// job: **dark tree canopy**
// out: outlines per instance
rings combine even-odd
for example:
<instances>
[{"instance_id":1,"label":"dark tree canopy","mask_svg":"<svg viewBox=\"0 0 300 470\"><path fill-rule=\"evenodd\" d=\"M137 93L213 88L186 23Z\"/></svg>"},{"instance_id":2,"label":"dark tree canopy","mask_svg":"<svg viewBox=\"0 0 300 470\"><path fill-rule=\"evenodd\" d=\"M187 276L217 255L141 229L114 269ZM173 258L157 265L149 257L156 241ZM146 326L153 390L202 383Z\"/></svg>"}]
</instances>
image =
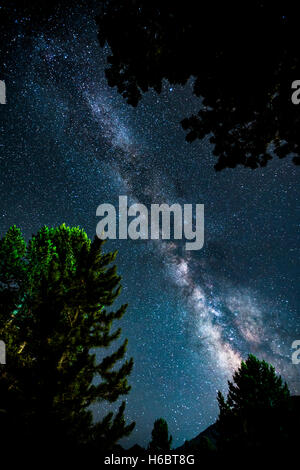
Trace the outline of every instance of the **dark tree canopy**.
<instances>
[{"instance_id":1,"label":"dark tree canopy","mask_svg":"<svg viewBox=\"0 0 300 470\"><path fill-rule=\"evenodd\" d=\"M162 452L167 451L171 449L172 440L172 436L169 436L168 427L167 421L162 418L158 418L160 419L155 420L154 425L152 432L152 439L148 446L149 450L157 452Z\"/></svg>"},{"instance_id":2,"label":"dark tree canopy","mask_svg":"<svg viewBox=\"0 0 300 470\"><path fill-rule=\"evenodd\" d=\"M275 373L274 367L265 362L258 359L254 355L249 355L248 359L242 362L240 367L235 373L233 377L233 382L228 382L229 388L226 401L221 392L218 393L219 413L218 425L221 437L222 445L232 443L234 447L238 446L256 447L263 446L271 442L273 446L276 441L283 442L287 431L287 422L290 405L290 394L286 383L283 383L282 378Z\"/></svg>"},{"instance_id":3,"label":"dark tree canopy","mask_svg":"<svg viewBox=\"0 0 300 470\"><path fill-rule=\"evenodd\" d=\"M0 366L0 427L3 433L1 443L8 442L39 445L94 445L108 450L119 438L132 432L134 424L126 425L124 418L124 402L115 417L109 411L101 422L94 424L90 408L92 404L102 402L105 410L105 403L114 401L131 390L127 380L133 365L132 359L122 360L126 354L127 339L114 346L121 333L120 329L112 329L114 322L122 317L126 309L126 304L115 311L108 310L120 293L120 278L117 274L116 267L111 265L117 253L102 253L103 241L96 238L92 243L83 230L62 225L57 228L44 227L26 243L19 229L13 226L0 241L0 337L6 343L7 363Z\"/></svg>"},{"instance_id":4,"label":"dark tree canopy","mask_svg":"<svg viewBox=\"0 0 300 470\"><path fill-rule=\"evenodd\" d=\"M185 84L190 77L194 77L194 93L199 99L199 114L183 118L181 125L187 132L186 140L191 141L209 135L217 161L215 165L216 170L235 167L239 164L253 169L267 164L274 154L281 158L294 153L294 164L300 164L300 107L292 103L292 82L300 78L300 66L298 46L298 16L292 13L285 13L280 4L254 0L217 2L213 0L205 3L192 1L179 2L155 0L148 2L141 0L104 0L99 2L101 9L98 19L100 46L108 44L111 50L106 76L110 86L115 87L131 105L136 106L144 93L150 88L160 93L164 78L171 84Z\"/></svg>"}]
</instances>

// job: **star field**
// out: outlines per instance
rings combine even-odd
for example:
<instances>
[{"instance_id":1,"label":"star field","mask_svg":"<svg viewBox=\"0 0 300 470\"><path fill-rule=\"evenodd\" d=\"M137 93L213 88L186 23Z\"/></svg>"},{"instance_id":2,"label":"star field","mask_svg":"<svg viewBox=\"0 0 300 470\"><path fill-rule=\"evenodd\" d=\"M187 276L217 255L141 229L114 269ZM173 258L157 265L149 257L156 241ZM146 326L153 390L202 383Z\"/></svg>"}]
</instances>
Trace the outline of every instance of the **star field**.
<instances>
[{"instance_id":1,"label":"star field","mask_svg":"<svg viewBox=\"0 0 300 470\"><path fill-rule=\"evenodd\" d=\"M182 118L198 111L200 102L192 95L192 81L184 87L165 85L160 96L150 90L136 109L129 107L115 90L108 87L104 72L108 50L99 46L95 21L95 10L80 6L52 18L47 26L26 33L32 18L15 16L15 33L4 38L5 60L0 69L0 78L5 80L7 88L7 105L0 107L0 196L0 232L2 237L11 224L19 225L27 239L44 224L57 225L64 222L83 227L92 238L96 230L96 207L105 201L117 206L119 195L127 195L130 203L201 203L205 205L205 247L197 252L185 252L182 243L171 241L113 240L105 245L110 250L118 249L117 265L124 287L119 301L130 305L121 323L123 336L129 339L128 355L134 357L134 369L129 381L133 388L127 398L126 418L137 422L134 432L122 442L126 447L135 443L147 445L154 420L161 416L167 420L175 446L193 437L214 421L217 415L216 390L224 391L233 371L250 352L272 363L285 379L293 393L300 393L300 368L291 362L291 343L300 336L297 289L298 229L297 209L299 205L297 168L289 161L272 160L266 168L253 171L242 168L215 173L211 146L207 139L188 145L179 123ZM103 407L94 407L95 419L103 415Z\"/></svg>"}]
</instances>

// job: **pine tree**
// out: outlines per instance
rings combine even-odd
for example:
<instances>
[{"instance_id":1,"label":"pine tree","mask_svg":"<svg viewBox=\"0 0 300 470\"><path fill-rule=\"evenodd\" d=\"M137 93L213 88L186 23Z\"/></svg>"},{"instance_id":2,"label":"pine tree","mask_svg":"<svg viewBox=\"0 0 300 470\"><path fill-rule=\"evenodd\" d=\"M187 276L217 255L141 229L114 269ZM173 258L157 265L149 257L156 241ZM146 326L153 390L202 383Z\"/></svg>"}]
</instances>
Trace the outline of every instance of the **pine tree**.
<instances>
[{"instance_id":1,"label":"pine tree","mask_svg":"<svg viewBox=\"0 0 300 470\"><path fill-rule=\"evenodd\" d=\"M169 437L168 426L167 422L162 418L158 418L160 419L155 420L154 425L152 432L152 439L148 446L149 450L158 452L162 452L167 451L171 449L172 440L172 436Z\"/></svg>"},{"instance_id":2,"label":"pine tree","mask_svg":"<svg viewBox=\"0 0 300 470\"><path fill-rule=\"evenodd\" d=\"M282 443L285 437L286 429L286 419L290 405L288 385L283 382L281 376L276 375L274 367L250 354L246 361L242 361L240 368L233 374L233 382L228 381L229 389L227 399L218 391L219 414L218 425L221 437L221 446L248 447L261 448L277 441Z\"/></svg>"},{"instance_id":3,"label":"pine tree","mask_svg":"<svg viewBox=\"0 0 300 470\"><path fill-rule=\"evenodd\" d=\"M11 227L0 243L0 337L5 341L7 353L7 364L0 366L0 406L6 417L5 439L24 443L37 442L50 446L53 442L68 445L104 444L107 448L132 431L134 424L125 425L123 402L114 420L110 411L100 423L93 424L90 406L98 402L111 403L130 391L127 379L133 367L133 359L126 359L118 368L118 364L126 354L127 340L123 341L114 349L112 344L120 338L121 328L112 331L113 322L124 315L127 305L123 305L115 311L107 311L120 294L120 279L113 264L117 253L102 253L103 242L96 237L92 243L84 231L76 227L72 228L62 225L57 228L44 227L26 244L19 229Z\"/></svg>"}]
</instances>

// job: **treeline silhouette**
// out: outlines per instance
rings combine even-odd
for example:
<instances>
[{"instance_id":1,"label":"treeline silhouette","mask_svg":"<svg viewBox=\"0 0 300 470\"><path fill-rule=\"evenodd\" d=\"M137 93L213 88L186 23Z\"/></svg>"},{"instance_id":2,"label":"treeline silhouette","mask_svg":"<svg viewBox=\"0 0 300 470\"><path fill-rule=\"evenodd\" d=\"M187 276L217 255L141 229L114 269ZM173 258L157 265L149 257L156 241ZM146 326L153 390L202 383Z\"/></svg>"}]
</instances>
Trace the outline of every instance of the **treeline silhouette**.
<instances>
[{"instance_id":1,"label":"treeline silhouette","mask_svg":"<svg viewBox=\"0 0 300 470\"><path fill-rule=\"evenodd\" d=\"M103 253L103 241L95 238L92 242L84 231L77 227L70 228L64 225L55 228L43 227L26 243L19 229L13 225L0 241L0 339L6 343L6 364L0 364L0 452L23 449L27 456L35 456L37 449L46 455L76 455L81 452L102 457L112 452L116 455L137 455L175 453L194 454L203 459L229 456L238 452L271 455L272 451L292 453L297 446L300 406L299 397L291 397L287 385L269 364L250 355L235 373L226 398L218 392L219 414L218 421L197 437L178 449L171 450L172 439L166 422L162 417L155 421L148 449L137 446L125 451L117 442L132 432L135 423L125 423L123 402L114 416L109 410L102 420L95 423L90 408L92 404L101 403L103 409L131 390L127 380L133 365L133 359L125 359L127 340L120 341L121 330L112 328L115 322L125 313L126 304L115 311L107 310L120 294L120 279L113 264L116 253Z\"/></svg>"}]
</instances>

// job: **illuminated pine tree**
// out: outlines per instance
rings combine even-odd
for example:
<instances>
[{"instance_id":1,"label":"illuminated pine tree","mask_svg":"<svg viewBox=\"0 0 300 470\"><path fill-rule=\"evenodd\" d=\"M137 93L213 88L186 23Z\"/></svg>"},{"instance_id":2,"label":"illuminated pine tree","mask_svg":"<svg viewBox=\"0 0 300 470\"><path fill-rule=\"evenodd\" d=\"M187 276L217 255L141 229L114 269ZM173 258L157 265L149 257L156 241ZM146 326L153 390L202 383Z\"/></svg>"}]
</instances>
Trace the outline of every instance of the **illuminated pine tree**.
<instances>
[{"instance_id":1,"label":"illuminated pine tree","mask_svg":"<svg viewBox=\"0 0 300 470\"><path fill-rule=\"evenodd\" d=\"M121 329L111 330L114 321L122 318L127 306L123 304L117 311L108 311L107 307L111 306L120 293L120 278L111 263L115 260L116 253L102 253L103 241L96 238L92 243L84 231L78 228L70 228L63 225L57 228L44 227L26 244L18 229L12 227L0 243L0 302L2 309L0 320L0 334L7 346L7 364L0 367L0 408L5 413L7 425L5 434L8 439L13 436L14 440L50 442L83 445L95 439L109 447L121 437L129 434L134 427L134 423L127 426L123 417L124 403L112 423L112 413L107 414L102 423L93 424L90 406L98 402L113 402L130 390L127 380L133 365L133 359L127 359L117 366L126 354L127 339L113 349L112 344L120 337Z\"/></svg>"}]
</instances>

